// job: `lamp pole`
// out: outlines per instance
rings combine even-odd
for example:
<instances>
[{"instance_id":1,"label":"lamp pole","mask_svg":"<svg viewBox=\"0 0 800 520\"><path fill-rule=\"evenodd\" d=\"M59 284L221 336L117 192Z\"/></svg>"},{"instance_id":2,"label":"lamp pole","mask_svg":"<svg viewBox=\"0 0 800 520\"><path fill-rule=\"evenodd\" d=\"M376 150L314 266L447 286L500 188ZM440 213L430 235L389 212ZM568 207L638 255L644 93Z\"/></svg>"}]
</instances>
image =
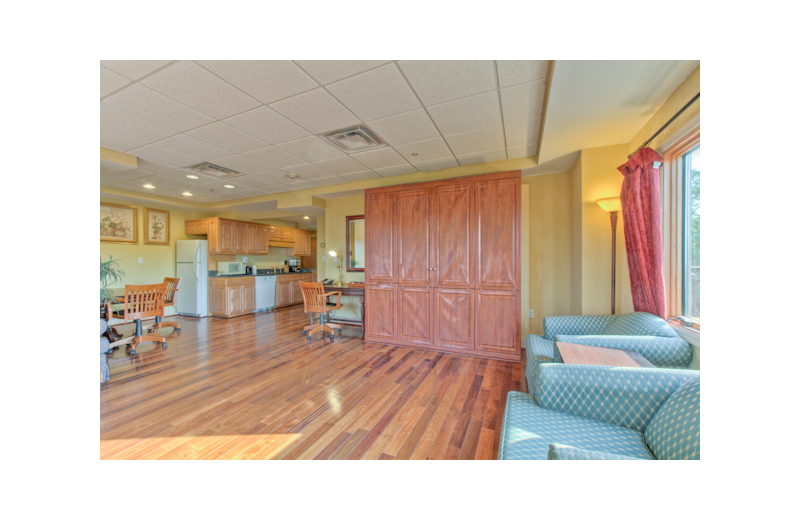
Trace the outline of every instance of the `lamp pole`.
<instances>
[{"instance_id":1,"label":"lamp pole","mask_svg":"<svg viewBox=\"0 0 800 520\"><path fill-rule=\"evenodd\" d=\"M612 232L612 259L611 290L611 314L615 315L615 288L616 254L616 232L618 216L618 211L610 211L610 216Z\"/></svg>"}]
</instances>

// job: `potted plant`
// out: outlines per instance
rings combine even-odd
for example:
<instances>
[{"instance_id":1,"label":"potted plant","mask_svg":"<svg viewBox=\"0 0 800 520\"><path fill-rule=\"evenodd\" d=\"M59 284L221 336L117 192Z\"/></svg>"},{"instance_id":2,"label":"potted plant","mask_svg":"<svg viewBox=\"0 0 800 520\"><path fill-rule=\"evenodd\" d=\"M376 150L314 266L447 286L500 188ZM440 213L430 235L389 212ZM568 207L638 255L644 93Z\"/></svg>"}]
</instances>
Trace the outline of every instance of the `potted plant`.
<instances>
[{"instance_id":1,"label":"potted plant","mask_svg":"<svg viewBox=\"0 0 800 520\"><path fill-rule=\"evenodd\" d=\"M107 299L113 299L114 294L112 290L108 289L109 285L115 284L121 281L124 273L119 267L118 262L109 254L109 261L103 262L101 256L100 269L100 299L101 303Z\"/></svg>"}]
</instances>

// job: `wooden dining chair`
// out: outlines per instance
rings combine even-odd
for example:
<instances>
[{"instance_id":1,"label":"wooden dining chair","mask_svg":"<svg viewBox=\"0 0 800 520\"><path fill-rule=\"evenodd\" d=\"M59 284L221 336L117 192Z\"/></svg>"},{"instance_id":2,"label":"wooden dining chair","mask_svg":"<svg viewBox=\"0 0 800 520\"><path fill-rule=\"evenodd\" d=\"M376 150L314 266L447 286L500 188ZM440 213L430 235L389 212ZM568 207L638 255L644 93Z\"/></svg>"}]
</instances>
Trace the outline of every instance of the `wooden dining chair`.
<instances>
[{"instance_id":1,"label":"wooden dining chair","mask_svg":"<svg viewBox=\"0 0 800 520\"><path fill-rule=\"evenodd\" d=\"M125 295L117 302L123 306L121 311L113 310L111 317L117 319L122 319L125 323L134 322L135 326L134 335L121 339L111 344L110 347L115 347L125 344L132 344L130 355L135 355L136 346L145 341L153 341L161 344L162 348L167 346L165 339L157 333L151 333L143 334L141 320L144 319L163 315L165 298L168 284L164 283L149 285L125 285Z\"/></svg>"},{"instance_id":2,"label":"wooden dining chair","mask_svg":"<svg viewBox=\"0 0 800 520\"><path fill-rule=\"evenodd\" d=\"M340 309L342 307L341 300L341 292L337 291L325 293L323 283L319 282L309 283L299 282L302 291L304 306L304 312L311 313L311 325L304 327L302 334L307 336L307 340L311 340L312 335L320 330L332 340L334 340L335 331L338 330L341 336L341 326L337 324L329 324L325 323L326 315L331 311ZM335 295L337 296L336 304L329 304L326 297ZM313 313L319 313L320 316L318 325L314 323Z\"/></svg>"},{"instance_id":3,"label":"wooden dining chair","mask_svg":"<svg viewBox=\"0 0 800 520\"><path fill-rule=\"evenodd\" d=\"M181 278L173 278L165 277L164 281L167 285L165 296L164 308L175 305L175 296L179 289ZM148 329L148 332L157 332L163 327L173 327L175 332L181 332L180 326L177 322L171 321L162 321L163 312L161 316L156 316L154 326Z\"/></svg>"}]
</instances>

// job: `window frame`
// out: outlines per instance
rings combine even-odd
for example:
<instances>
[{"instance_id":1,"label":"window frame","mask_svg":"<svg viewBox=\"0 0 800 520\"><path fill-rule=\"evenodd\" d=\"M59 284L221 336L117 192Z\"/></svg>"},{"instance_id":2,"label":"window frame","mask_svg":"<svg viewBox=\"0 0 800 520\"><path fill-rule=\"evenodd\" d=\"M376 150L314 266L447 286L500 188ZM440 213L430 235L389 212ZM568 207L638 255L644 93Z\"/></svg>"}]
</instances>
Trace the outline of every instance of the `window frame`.
<instances>
[{"instance_id":1,"label":"window frame","mask_svg":"<svg viewBox=\"0 0 800 520\"><path fill-rule=\"evenodd\" d=\"M699 120L692 122L674 137L681 136L676 139L671 139L663 145L664 151L660 152L664 160L661 169L662 208L663 236L665 256L664 261L664 274L668 313L672 316L683 315L685 283L683 273L687 255L685 237L687 224L684 217L687 191L688 187L685 182L684 161L682 157L700 145L700 128ZM700 319L694 321L693 328L700 330Z\"/></svg>"}]
</instances>

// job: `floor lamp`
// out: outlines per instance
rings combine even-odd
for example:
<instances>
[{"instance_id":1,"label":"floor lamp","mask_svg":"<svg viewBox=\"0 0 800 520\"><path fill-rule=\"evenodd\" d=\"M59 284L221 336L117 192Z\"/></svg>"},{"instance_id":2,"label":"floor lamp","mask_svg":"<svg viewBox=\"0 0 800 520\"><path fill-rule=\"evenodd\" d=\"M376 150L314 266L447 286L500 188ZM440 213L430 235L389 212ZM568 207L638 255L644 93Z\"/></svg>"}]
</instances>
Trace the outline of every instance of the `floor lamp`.
<instances>
[{"instance_id":1,"label":"floor lamp","mask_svg":"<svg viewBox=\"0 0 800 520\"><path fill-rule=\"evenodd\" d=\"M612 197L610 198L601 199L596 201L599 206L605 211L609 213L610 217L612 232L612 262L611 285L611 315L615 314L615 282L616 260L616 232L618 215L621 210L621 201L619 197Z\"/></svg>"}]
</instances>

